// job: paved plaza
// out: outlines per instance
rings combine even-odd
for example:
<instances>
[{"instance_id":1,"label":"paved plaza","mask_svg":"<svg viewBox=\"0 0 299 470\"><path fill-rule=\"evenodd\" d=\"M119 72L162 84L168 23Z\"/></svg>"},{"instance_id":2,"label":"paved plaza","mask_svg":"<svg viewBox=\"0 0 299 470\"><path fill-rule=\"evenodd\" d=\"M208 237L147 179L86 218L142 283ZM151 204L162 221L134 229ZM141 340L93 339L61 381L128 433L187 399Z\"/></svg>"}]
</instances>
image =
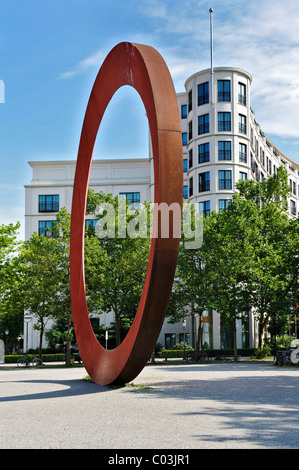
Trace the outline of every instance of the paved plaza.
<instances>
[{"instance_id":1,"label":"paved plaza","mask_svg":"<svg viewBox=\"0 0 299 470\"><path fill-rule=\"evenodd\" d=\"M159 364L146 366L130 386L120 387L100 386L84 380L87 375L84 367L27 369L23 370L12 367L0 366L0 449L7 449L213 449L299 449L299 369L295 367L275 367L271 362L249 363L224 363L199 364Z\"/></svg>"}]
</instances>

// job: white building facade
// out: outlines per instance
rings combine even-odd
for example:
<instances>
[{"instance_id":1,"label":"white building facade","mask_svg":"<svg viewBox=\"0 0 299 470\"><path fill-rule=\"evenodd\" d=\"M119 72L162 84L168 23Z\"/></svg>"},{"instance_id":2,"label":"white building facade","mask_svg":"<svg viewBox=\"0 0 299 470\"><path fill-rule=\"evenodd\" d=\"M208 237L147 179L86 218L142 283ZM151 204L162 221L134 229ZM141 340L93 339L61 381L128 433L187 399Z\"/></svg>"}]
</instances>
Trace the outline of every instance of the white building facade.
<instances>
[{"instance_id":1,"label":"white building facade","mask_svg":"<svg viewBox=\"0 0 299 470\"><path fill-rule=\"evenodd\" d=\"M198 203L202 214L208 215L213 211L223 211L236 189L236 183L241 179L255 179L259 181L275 173L280 165L284 165L288 171L291 194L288 203L290 216L296 216L298 207L299 185L299 165L275 146L264 133L256 120L250 104L250 89L252 81L251 75L242 69L218 67L214 69L212 85L210 70L204 70L193 75L186 80L184 92L177 95L179 109L181 114L182 137L184 166L184 198ZM72 194L76 161L52 161L50 162L30 162L33 172L32 182L25 186L25 240L29 239L35 231L44 235L55 219L55 215L62 206L71 212ZM149 158L109 160L93 160L89 186L97 192L101 191L115 195L126 195L132 202L153 201L153 177L151 148ZM232 332L222 323L216 311L207 311L204 316L204 328L202 345L216 349L232 347ZM180 324L170 324L165 320L158 341L167 348L185 339L194 345L197 327L197 319L188 317L185 332ZM257 347L257 334L255 321L251 312L244 312L242 319L237 321L237 348ZM28 335L28 348L36 348L38 343L31 326ZM101 323L106 324L111 320L108 315ZM213 86L213 103L211 97L211 86Z\"/></svg>"}]
</instances>

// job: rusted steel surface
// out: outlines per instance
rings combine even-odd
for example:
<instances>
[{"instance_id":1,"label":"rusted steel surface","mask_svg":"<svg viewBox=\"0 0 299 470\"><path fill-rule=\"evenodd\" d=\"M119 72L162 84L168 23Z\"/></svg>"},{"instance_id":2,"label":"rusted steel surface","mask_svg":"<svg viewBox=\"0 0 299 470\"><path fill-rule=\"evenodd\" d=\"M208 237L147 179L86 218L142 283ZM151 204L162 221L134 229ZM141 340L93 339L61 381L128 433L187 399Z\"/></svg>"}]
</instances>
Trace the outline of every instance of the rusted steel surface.
<instances>
[{"instance_id":1,"label":"rusted steel surface","mask_svg":"<svg viewBox=\"0 0 299 470\"><path fill-rule=\"evenodd\" d=\"M169 205L175 203L182 204L183 194L183 156L180 119L176 95L169 71L161 55L154 49L148 46L125 42L119 44L112 49L101 66L93 87L86 110L79 146L73 192L70 245L70 276L73 319L76 338L83 363L93 381L101 385L126 383L134 379L141 371L149 359L157 340L166 314L176 266L179 238L164 238L160 236L151 239L151 247L146 276L140 302L132 326L122 343L115 349L107 350L101 346L94 334L89 318L86 301L84 270L84 247L85 215L88 187L94 144L103 115L113 95L121 86L129 85L135 88L143 101L148 118L153 149L155 190L154 195L154 202L159 204L163 202ZM156 212L153 220L158 220Z\"/></svg>"}]
</instances>

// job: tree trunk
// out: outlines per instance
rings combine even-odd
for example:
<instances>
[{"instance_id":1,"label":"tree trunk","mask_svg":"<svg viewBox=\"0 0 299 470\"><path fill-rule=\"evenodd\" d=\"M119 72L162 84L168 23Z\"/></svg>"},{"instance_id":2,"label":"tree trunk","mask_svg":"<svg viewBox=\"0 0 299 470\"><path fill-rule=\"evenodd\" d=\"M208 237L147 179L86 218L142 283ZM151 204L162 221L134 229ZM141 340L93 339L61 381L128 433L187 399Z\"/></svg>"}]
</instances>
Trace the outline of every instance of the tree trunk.
<instances>
[{"instance_id":1,"label":"tree trunk","mask_svg":"<svg viewBox=\"0 0 299 470\"><path fill-rule=\"evenodd\" d=\"M115 325L116 343L116 347L120 345L120 335L121 323L121 319L120 315L116 312L115 313Z\"/></svg>"},{"instance_id":2,"label":"tree trunk","mask_svg":"<svg viewBox=\"0 0 299 470\"><path fill-rule=\"evenodd\" d=\"M199 352L202 347L202 330L203 326L202 315L203 312L202 311L197 313L199 313L199 321L197 333L197 340L196 351L196 355L199 356Z\"/></svg>"},{"instance_id":3,"label":"tree trunk","mask_svg":"<svg viewBox=\"0 0 299 470\"><path fill-rule=\"evenodd\" d=\"M194 312L191 312L191 318L192 334L192 346L194 350L196 345L195 334L195 316Z\"/></svg>"},{"instance_id":4,"label":"tree trunk","mask_svg":"<svg viewBox=\"0 0 299 470\"><path fill-rule=\"evenodd\" d=\"M42 343L44 331L44 323L42 320L41 322L40 334L39 343L39 356L41 359L42 355Z\"/></svg>"},{"instance_id":5,"label":"tree trunk","mask_svg":"<svg viewBox=\"0 0 299 470\"><path fill-rule=\"evenodd\" d=\"M258 334L258 346L262 351L263 349L263 341L264 335L265 321L264 314L262 314L260 319L258 329L259 327Z\"/></svg>"},{"instance_id":6,"label":"tree trunk","mask_svg":"<svg viewBox=\"0 0 299 470\"><path fill-rule=\"evenodd\" d=\"M66 353L66 365L69 366L71 365L71 325L72 327L71 318L71 314L69 311L67 321L67 334Z\"/></svg>"},{"instance_id":7,"label":"tree trunk","mask_svg":"<svg viewBox=\"0 0 299 470\"><path fill-rule=\"evenodd\" d=\"M238 360L237 343L237 336L236 319L234 314L234 317L232 321L233 325L233 337L234 355L234 361L236 361Z\"/></svg>"}]
</instances>

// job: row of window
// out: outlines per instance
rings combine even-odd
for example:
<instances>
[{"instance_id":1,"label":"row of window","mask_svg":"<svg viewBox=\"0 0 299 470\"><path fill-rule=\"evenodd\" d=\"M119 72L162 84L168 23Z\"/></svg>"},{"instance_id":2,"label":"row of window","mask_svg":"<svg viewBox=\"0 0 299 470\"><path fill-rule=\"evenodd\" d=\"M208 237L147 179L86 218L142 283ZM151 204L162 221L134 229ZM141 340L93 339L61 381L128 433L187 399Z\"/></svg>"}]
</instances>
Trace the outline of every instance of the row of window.
<instances>
[{"instance_id":1,"label":"row of window","mask_svg":"<svg viewBox=\"0 0 299 470\"><path fill-rule=\"evenodd\" d=\"M58 221L54 220L50 220L46 221L38 221L38 232L39 236L55 236L55 227ZM210 201L203 201L199 203L200 213L204 216L210 215ZM230 199L219 199L219 213L227 209ZM85 219L85 229L91 228L95 229L97 219ZM290 200L290 212L292 215L296 215L296 204L294 200ZM184 186L184 198L188 198L188 186ZM247 176L246 173L240 173L240 179L246 180ZM190 186L192 189L193 194L193 179L189 179L192 180L189 187L189 193L190 191Z\"/></svg>"},{"instance_id":2,"label":"row of window","mask_svg":"<svg viewBox=\"0 0 299 470\"><path fill-rule=\"evenodd\" d=\"M232 160L232 141L218 141L218 161L228 161ZM199 145L198 146L198 164L205 163L210 161L210 143L204 143ZM247 163L247 145L239 142L239 161L243 163ZM184 158L184 172L186 172L193 167L194 163L193 158L193 149L189 149L189 156L188 160Z\"/></svg>"},{"instance_id":3,"label":"row of window","mask_svg":"<svg viewBox=\"0 0 299 470\"><path fill-rule=\"evenodd\" d=\"M231 131L231 112L218 112L218 131L221 132ZM198 135L202 135L210 132L209 114L208 114L198 116ZM192 122L191 120L189 123L189 132L182 132L182 142L183 146L186 146L189 140L193 139ZM247 129L246 116L239 113L239 133L246 135L247 133Z\"/></svg>"},{"instance_id":4,"label":"row of window","mask_svg":"<svg viewBox=\"0 0 299 470\"><path fill-rule=\"evenodd\" d=\"M230 102L232 93L231 92L231 80L218 80L217 84L218 96L218 102ZM198 106L204 105L209 103L209 82L205 82L198 85L197 90L197 102ZM192 90L190 90L188 94L188 104L181 105L181 118L183 119L187 118L188 112L192 111L193 103ZM238 84L238 103L246 106L246 85L240 82Z\"/></svg>"},{"instance_id":5,"label":"row of window","mask_svg":"<svg viewBox=\"0 0 299 470\"><path fill-rule=\"evenodd\" d=\"M218 190L232 190L232 170L218 170ZM198 193L209 191L211 190L210 179L210 171L204 172L198 174ZM189 177L189 197L193 196L193 177ZM247 177L247 172L239 172L239 179L246 181Z\"/></svg>"},{"instance_id":6,"label":"row of window","mask_svg":"<svg viewBox=\"0 0 299 470\"><path fill-rule=\"evenodd\" d=\"M39 236L55 236L56 227L57 221L55 220L48 220L46 221L39 221L38 224L38 232ZM85 222L85 228L87 229L90 227L95 228L96 224L99 221L96 219L86 219Z\"/></svg>"},{"instance_id":7,"label":"row of window","mask_svg":"<svg viewBox=\"0 0 299 470\"><path fill-rule=\"evenodd\" d=\"M200 212L203 216L207 216L210 215L210 201L203 201L199 203L199 208ZM219 202L219 212L226 210L230 201L230 199L220 199ZM297 212L296 208L296 204L294 200L290 200L290 213L295 216ZM240 179L246 179L246 174L244 174L246 173L240 174ZM184 185L184 195L185 193L185 189L186 187L187 199L188 197L188 187Z\"/></svg>"},{"instance_id":8,"label":"row of window","mask_svg":"<svg viewBox=\"0 0 299 470\"><path fill-rule=\"evenodd\" d=\"M55 194L57 195L39 195L39 212L58 212L59 210L59 195ZM136 205L140 203L140 192L123 192L119 194L120 198L121 199L125 197L130 200L129 201L132 208L136 207Z\"/></svg>"}]
</instances>

